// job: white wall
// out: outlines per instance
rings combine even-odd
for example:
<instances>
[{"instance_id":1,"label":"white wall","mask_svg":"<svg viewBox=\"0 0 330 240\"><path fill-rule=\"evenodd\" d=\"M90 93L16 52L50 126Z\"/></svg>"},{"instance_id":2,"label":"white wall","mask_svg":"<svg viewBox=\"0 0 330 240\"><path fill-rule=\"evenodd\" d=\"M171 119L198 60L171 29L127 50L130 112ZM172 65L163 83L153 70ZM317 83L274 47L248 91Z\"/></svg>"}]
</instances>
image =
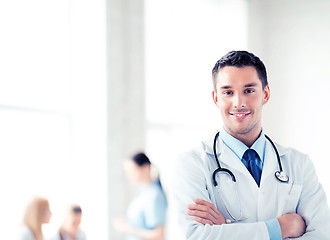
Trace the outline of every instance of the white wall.
<instances>
[{"instance_id":1,"label":"white wall","mask_svg":"<svg viewBox=\"0 0 330 240\"><path fill-rule=\"evenodd\" d=\"M70 66L70 85L71 99L70 103L72 120L71 125L73 140L71 174L65 181L72 186L76 186L76 189L70 187L71 195L75 195L75 201L82 204L83 212L83 223L82 227L86 232L89 239L109 239L109 232L108 227L110 223L108 213L109 206L108 181L108 154L107 149L108 145L107 126L108 128L107 116L108 112L107 89L107 67L106 62L107 58L106 51L106 2L103 0L68 0L69 7L70 33L70 45L69 60Z\"/></svg>"},{"instance_id":2,"label":"white wall","mask_svg":"<svg viewBox=\"0 0 330 240\"><path fill-rule=\"evenodd\" d=\"M264 111L264 126L267 133L276 141L284 145L294 147L310 155L316 167L320 179L330 199L330 179L328 172L330 157L327 149L329 144L328 136L330 135L329 121L330 115L330 95L328 91L330 87L330 73L329 69L330 55L330 17L329 13L330 2L326 0L292 0L288 1L284 0L275 1L267 0L251 0L249 6L249 50L259 55L266 65L271 89L271 99Z\"/></svg>"},{"instance_id":3,"label":"white wall","mask_svg":"<svg viewBox=\"0 0 330 240\"><path fill-rule=\"evenodd\" d=\"M0 75L0 187L1 191L0 208L0 234L2 239L13 239L13 234L17 233L24 209L31 197L38 195L48 198L53 215L50 223L45 229L46 234L56 230L62 222L64 214L69 204L74 203L81 204L83 211L82 227L90 239L108 239L108 229L107 158L106 145L107 141L106 128L106 32L105 1L58 0L54 1L33 0L29 1L14 0L12 1L0 1L0 64L1 68Z\"/></svg>"},{"instance_id":4,"label":"white wall","mask_svg":"<svg viewBox=\"0 0 330 240\"><path fill-rule=\"evenodd\" d=\"M125 216L128 204L132 199L136 190L128 182L123 170L123 161L125 160L136 151L143 151L145 146L145 89L144 32L144 0L107 0L107 66L108 76L107 87L108 117L107 122L108 126L107 130L108 144L107 148L108 152L108 181L109 199L108 203L109 209L108 213L110 221L107 227L109 231L109 239L124 239L124 235L115 230L112 223L114 219Z\"/></svg>"}]
</instances>

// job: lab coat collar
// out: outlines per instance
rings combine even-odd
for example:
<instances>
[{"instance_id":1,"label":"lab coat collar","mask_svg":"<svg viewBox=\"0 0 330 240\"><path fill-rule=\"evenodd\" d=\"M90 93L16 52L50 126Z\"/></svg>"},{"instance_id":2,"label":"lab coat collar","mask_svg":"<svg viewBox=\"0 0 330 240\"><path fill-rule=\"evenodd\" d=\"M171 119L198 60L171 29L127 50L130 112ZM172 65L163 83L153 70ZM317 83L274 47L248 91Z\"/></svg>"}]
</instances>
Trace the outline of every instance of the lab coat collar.
<instances>
[{"instance_id":1,"label":"lab coat collar","mask_svg":"<svg viewBox=\"0 0 330 240\"><path fill-rule=\"evenodd\" d=\"M250 174L244 165L236 154L229 148L225 145L220 136L217 139L216 146L216 150L218 158L220 162L221 166L226 168L230 165L230 168L234 168L243 173L247 175ZM204 149L207 154L214 155L213 146L215 136L217 132L215 132L212 137L211 137L204 142L203 141Z\"/></svg>"},{"instance_id":2,"label":"lab coat collar","mask_svg":"<svg viewBox=\"0 0 330 240\"><path fill-rule=\"evenodd\" d=\"M250 174L244 165L241 161L224 143L220 137L218 137L216 145L216 150L220 163L225 168L224 164L239 171L245 175L250 175ZM266 143L265 156L263 169L262 173L260 186L269 176L274 174L277 169L279 169L275 151L270 143L267 139ZM206 153L212 155L214 154L213 149L213 145L215 134L218 132L214 132L214 133L210 138L203 142L204 149ZM275 144L279 153L280 157L285 155L287 153L287 149L277 144Z\"/></svg>"},{"instance_id":3,"label":"lab coat collar","mask_svg":"<svg viewBox=\"0 0 330 240\"><path fill-rule=\"evenodd\" d=\"M234 153L238 158L242 160L244 154L249 148L242 142L236 138L231 135L223 128L220 132L220 136L223 141ZM255 150L260 158L261 162L261 168L262 168L264 160L264 156L266 139L263 130L262 130L259 136L256 141L255 141L251 147L251 149Z\"/></svg>"},{"instance_id":4,"label":"lab coat collar","mask_svg":"<svg viewBox=\"0 0 330 240\"><path fill-rule=\"evenodd\" d=\"M214 131L214 133L208 138L204 141L202 142L204 147L204 149L206 152L206 153L214 155L213 154L213 144L216 133L220 131ZM218 137L216 147L216 151L218 154L221 153L222 149L224 149L224 144L220 137ZM275 143L276 146L280 156L285 156L283 155L287 154L287 149L282 146ZM269 141L267 139L266 142L266 150L265 150L266 152L268 147L269 148L273 149ZM266 159L266 156L265 157Z\"/></svg>"}]
</instances>

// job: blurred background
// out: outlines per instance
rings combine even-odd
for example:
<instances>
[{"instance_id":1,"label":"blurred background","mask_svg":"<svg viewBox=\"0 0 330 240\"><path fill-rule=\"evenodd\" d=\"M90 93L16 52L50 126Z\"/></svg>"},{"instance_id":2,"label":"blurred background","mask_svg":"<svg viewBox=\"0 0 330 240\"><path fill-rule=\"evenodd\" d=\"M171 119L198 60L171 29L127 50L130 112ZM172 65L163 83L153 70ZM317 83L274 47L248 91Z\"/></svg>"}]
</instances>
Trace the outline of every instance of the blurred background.
<instances>
[{"instance_id":1,"label":"blurred background","mask_svg":"<svg viewBox=\"0 0 330 240\"><path fill-rule=\"evenodd\" d=\"M134 150L145 150L159 171L165 192L170 193L171 166L178 154L222 126L220 116L212 101L211 70L218 59L229 51L245 49L254 53L261 58L267 67L271 94L271 99L264 109L263 125L266 133L275 141L309 154L315 165L319 178L329 198L330 188L328 144L330 111L330 66L330 2L326 0L97 0L0 0L0 235L4 239L10 239L19 226L25 206L33 196L43 196L49 199L53 215L50 223L44 230L49 233L58 228L69 203L79 203L83 210L82 226L89 239L124 239L113 228L113 218L123 215L134 192L123 173L122 163ZM180 239L180 229L177 225L169 199L167 239Z\"/></svg>"}]
</instances>

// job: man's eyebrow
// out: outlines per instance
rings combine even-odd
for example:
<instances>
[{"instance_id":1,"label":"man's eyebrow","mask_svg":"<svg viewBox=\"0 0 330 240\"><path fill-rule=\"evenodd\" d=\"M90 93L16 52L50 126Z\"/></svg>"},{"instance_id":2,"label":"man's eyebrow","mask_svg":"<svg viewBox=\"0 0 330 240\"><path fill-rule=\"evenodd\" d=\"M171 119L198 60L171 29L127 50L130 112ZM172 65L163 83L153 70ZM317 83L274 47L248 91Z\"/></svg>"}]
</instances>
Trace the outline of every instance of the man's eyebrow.
<instances>
[{"instance_id":1,"label":"man's eyebrow","mask_svg":"<svg viewBox=\"0 0 330 240\"><path fill-rule=\"evenodd\" d=\"M255 83L250 83L243 86L246 88L250 87L254 87L258 85Z\"/></svg>"},{"instance_id":2,"label":"man's eyebrow","mask_svg":"<svg viewBox=\"0 0 330 240\"><path fill-rule=\"evenodd\" d=\"M244 88L253 87L257 86L257 83L248 83L250 84L246 84L245 83ZM230 89L233 87L229 85L223 85L225 86L221 86L220 89Z\"/></svg>"},{"instance_id":3,"label":"man's eyebrow","mask_svg":"<svg viewBox=\"0 0 330 240\"><path fill-rule=\"evenodd\" d=\"M229 85L224 85L226 86L221 86L220 89L228 89L233 88Z\"/></svg>"}]
</instances>

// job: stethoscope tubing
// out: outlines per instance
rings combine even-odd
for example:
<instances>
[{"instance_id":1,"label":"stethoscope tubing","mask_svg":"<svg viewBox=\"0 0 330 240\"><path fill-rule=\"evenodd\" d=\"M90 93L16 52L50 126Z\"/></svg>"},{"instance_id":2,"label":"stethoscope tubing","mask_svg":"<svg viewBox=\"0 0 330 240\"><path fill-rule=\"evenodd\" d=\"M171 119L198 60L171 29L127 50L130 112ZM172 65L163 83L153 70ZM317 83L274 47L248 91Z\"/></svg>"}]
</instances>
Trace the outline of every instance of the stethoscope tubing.
<instances>
[{"instance_id":1,"label":"stethoscope tubing","mask_svg":"<svg viewBox=\"0 0 330 240\"><path fill-rule=\"evenodd\" d=\"M216 187L218 184L216 180L216 174L219 172L224 172L230 175L233 181L236 182L236 180L235 176L229 169L223 168L222 168L218 159L216 149L216 145L217 139L220 133L221 132L217 132L214 139L213 146L213 151L216 162L217 162L218 168L213 172L212 177L214 186ZM285 183L289 181L289 177L283 172L282 166L279 154L277 149L275 145L271 139L266 135L265 134L266 139L270 142L272 146L275 151L280 171L276 171L275 173L275 177L281 182L285 182Z\"/></svg>"},{"instance_id":2,"label":"stethoscope tubing","mask_svg":"<svg viewBox=\"0 0 330 240\"><path fill-rule=\"evenodd\" d=\"M283 172L282 168L282 164L281 163L279 154L277 149L275 145L271 139L265 134L266 139L270 142L273 147L273 148L275 151L277 158L280 171L281 172Z\"/></svg>"}]
</instances>

